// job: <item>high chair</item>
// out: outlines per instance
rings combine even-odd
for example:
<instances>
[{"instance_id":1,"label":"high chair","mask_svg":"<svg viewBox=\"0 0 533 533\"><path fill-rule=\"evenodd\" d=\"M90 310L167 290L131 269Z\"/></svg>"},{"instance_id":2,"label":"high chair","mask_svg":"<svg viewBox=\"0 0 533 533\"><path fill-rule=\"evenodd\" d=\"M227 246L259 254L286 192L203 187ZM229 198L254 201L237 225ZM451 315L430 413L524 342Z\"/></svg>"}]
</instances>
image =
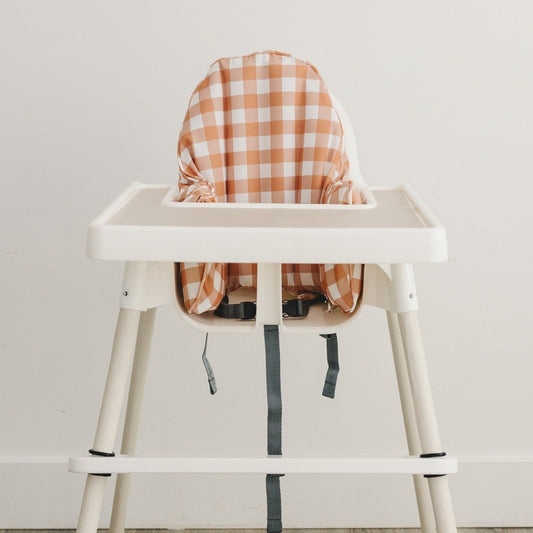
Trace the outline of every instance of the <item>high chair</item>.
<instances>
[{"instance_id":1,"label":"high chair","mask_svg":"<svg viewBox=\"0 0 533 533\"><path fill-rule=\"evenodd\" d=\"M267 529L272 533L282 531L280 477L286 474L383 473L412 474L422 530L426 532L453 533L456 529L447 475L457 471L457 461L442 450L417 316L418 304L412 264L441 262L447 259L446 231L409 186L368 187L360 175L354 133L344 109L328 91L313 65L273 51L216 62L194 92L180 139L180 181L177 186L132 184L97 217L89 226L87 251L90 258L125 261L118 320L95 439L89 455L69 459L69 471L88 474L77 531L91 533L97 529L106 481L114 473L117 477L110 529L115 533L123 532L131 473L261 473L266 475ZM265 337L268 416L268 455L261 457L143 457L135 455L137 433L156 308L173 302L185 322L204 332L255 333L262 331ZM281 456L281 397L279 334L313 332L326 338L328 368L323 396L334 398L338 369L337 333L353 324L360 305L373 305L386 311L407 439L409 455L393 457L307 458ZM120 454L114 455L115 441L131 366L131 375ZM217 390L205 347L202 357L212 394ZM313 130L314 146L309 146L307 136ZM284 122L275 125L278 110ZM291 161L275 160L280 153ZM259 151L249 148L258 141Z\"/></svg>"}]
</instances>

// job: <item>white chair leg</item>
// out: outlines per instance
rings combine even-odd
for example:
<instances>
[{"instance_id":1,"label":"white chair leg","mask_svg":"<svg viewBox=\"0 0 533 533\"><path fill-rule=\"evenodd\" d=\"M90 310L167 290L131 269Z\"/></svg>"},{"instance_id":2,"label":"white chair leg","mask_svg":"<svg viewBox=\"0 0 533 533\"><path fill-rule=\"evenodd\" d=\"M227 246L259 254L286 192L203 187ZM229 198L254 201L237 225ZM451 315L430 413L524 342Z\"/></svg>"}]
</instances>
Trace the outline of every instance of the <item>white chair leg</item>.
<instances>
[{"instance_id":1,"label":"white chair leg","mask_svg":"<svg viewBox=\"0 0 533 533\"><path fill-rule=\"evenodd\" d=\"M421 455L421 450L411 389L398 320L397 314L387 310L387 319L396 373L409 454L414 455ZM420 475L414 475L413 479L422 533L435 533L436 526L427 479Z\"/></svg>"},{"instance_id":2,"label":"white chair leg","mask_svg":"<svg viewBox=\"0 0 533 533\"><path fill-rule=\"evenodd\" d=\"M416 419L422 454L437 454L443 452L437 422L420 330L416 311L398 313L399 325L411 388ZM435 518L437 533L457 533L453 508L448 483L448 478L444 476L429 476L428 481Z\"/></svg>"},{"instance_id":3,"label":"white chair leg","mask_svg":"<svg viewBox=\"0 0 533 533\"><path fill-rule=\"evenodd\" d=\"M91 451L100 454L112 454L118 426L131 363L134 355L140 316L140 311L127 309L121 309L119 313L105 388L93 447ZM79 517L77 533L95 533L97 529L107 477L100 475L88 474Z\"/></svg>"},{"instance_id":4,"label":"white chair leg","mask_svg":"<svg viewBox=\"0 0 533 533\"><path fill-rule=\"evenodd\" d=\"M151 308L141 314L131 377L120 453L126 455L131 455L135 453L142 404L149 357L153 333L156 308ZM118 474L116 480L115 491L110 526L110 533L123 533L125 526L126 509L131 479L131 474Z\"/></svg>"}]
</instances>

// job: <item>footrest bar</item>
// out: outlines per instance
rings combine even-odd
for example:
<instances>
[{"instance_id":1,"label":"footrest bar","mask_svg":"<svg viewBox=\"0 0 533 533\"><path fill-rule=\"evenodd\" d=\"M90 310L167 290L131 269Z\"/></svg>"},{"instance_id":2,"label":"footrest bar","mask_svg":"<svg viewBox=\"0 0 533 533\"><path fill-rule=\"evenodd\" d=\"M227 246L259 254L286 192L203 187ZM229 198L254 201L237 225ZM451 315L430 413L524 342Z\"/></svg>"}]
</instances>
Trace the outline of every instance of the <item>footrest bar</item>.
<instances>
[{"instance_id":1,"label":"footrest bar","mask_svg":"<svg viewBox=\"0 0 533 533\"><path fill-rule=\"evenodd\" d=\"M289 474L402 474L443 475L457 472L457 459L448 456L440 458L421 458L417 456L339 458L308 458L283 456L254 458L242 457L148 457L119 455L115 457L83 456L69 459L69 471L77 473L237 473L267 474L281 472Z\"/></svg>"}]
</instances>

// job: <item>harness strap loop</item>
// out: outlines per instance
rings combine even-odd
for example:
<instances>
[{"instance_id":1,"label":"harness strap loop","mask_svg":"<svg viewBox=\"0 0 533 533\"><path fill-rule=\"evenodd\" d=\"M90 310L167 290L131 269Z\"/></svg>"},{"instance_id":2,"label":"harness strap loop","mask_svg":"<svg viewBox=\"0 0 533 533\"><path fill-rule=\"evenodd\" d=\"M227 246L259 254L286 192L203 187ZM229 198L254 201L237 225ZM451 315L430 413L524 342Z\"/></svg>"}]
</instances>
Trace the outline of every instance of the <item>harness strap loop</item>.
<instances>
[{"instance_id":1,"label":"harness strap loop","mask_svg":"<svg viewBox=\"0 0 533 533\"><path fill-rule=\"evenodd\" d=\"M328 368L323 389L322 395L332 399L335 397L336 386L339 370L338 347L337 334L321 334L320 336L326 339L326 344Z\"/></svg>"}]
</instances>

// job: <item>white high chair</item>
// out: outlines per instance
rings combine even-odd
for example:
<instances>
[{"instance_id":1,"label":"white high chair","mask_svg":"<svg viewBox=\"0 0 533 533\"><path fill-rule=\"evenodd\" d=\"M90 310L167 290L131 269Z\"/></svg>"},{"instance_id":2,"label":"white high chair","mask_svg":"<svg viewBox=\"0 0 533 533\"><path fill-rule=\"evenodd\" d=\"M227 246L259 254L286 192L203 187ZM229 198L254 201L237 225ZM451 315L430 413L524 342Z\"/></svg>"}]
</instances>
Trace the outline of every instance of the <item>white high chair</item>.
<instances>
[{"instance_id":1,"label":"white high chair","mask_svg":"<svg viewBox=\"0 0 533 533\"><path fill-rule=\"evenodd\" d=\"M418 306L412 264L441 262L447 259L446 233L436 218L408 186L368 188L360 176L354 135L349 120L339 103L334 101L345 131L348 158L367 204L357 205L205 204L171 202L176 190L170 186L133 183L91 223L88 233L88 257L126 262L120 297L120 309L95 439L90 455L69 459L69 471L88 474L77 531L91 533L97 529L106 481L111 474L118 473L110 528L113 533L123 533L131 474L144 473L331 473L392 473L413 475L421 526L424 532L452 533L457 530L446 475L457 472L457 461L443 453L417 317ZM305 320L285 320L282 315L281 269L282 263L312 263L365 264L363 304L379 307L386 311L406 433L409 456L388 457L306 458L279 456L219 458L143 457L134 455L156 307L173 302L187 323L205 332L258 332L266 325L276 325L284 334L307 330L326 335L350 326L357 316L336 310L325 312L323 306L312 306ZM186 261L237 263L257 263L257 313L255 321L229 321L211 314L190 315L175 294L175 263ZM120 455L113 452L131 364L132 370Z\"/></svg>"}]
</instances>

